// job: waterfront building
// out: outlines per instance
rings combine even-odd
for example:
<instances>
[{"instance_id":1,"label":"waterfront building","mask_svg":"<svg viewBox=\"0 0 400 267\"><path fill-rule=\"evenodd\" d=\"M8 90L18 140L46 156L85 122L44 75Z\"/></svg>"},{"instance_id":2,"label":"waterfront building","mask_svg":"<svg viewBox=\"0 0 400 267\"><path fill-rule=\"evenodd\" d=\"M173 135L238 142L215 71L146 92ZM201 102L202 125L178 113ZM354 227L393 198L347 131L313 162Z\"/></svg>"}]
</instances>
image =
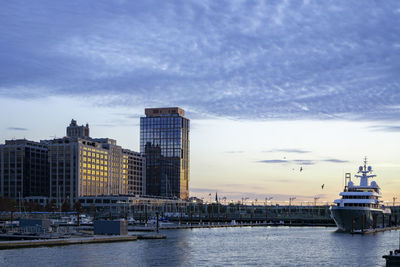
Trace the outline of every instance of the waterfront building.
<instances>
[{"instance_id":1,"label":"waterfront building","mask_svg":"<svg viewBox=\"0 0 400 267\"><path fill-rule=\"evenodd\" d=\"M140 122L140 151L146 155L146 195L166 197L175 197L187 200L189 197L189 139L189 119L184 117L185 114L183 109L176 107L171 108L146 108L145 113L146 117L141 117Z\"/></svg>"},{"instance_id":2,"label":"waterfront building","mask_svg":"<svg viewBox=\"0 0 400 267\"><path fill-rule=\"evenodd\" d=\"M124 163L123 152L122 147L117 145L116 140L108 138L97 138L92 140L101 144L102 148L108 151L109 174L108 178L110 189L108 195L128 194L128 188L127 171L128 167L126 163Z\"/></svg>"},{"instance_id":3,"label":"waterfront building","mask_svg":"<svg viewBox=\"0 0 400 267\"><path fill-rule=\"evenodd\" d=\"M4 145L0 145L0 196L17 199L21 199L27 197L33 197L42 199L46 199L49 194L48 167L47 156L48 150L46 146L37 142L31 141L24 139L18 140L6 140Z\"/></svg>"},{"instance_id":4,"label":"waterfront building","mask_svg":"<svg viewBox=\"0 0 400 267\"><path fill-rule=\"evenodd\" d=\"M127 194L132 195L139 196L146 195L146 171L145 156L138 152L133 151L126 149L122 149L123 154L124 174L125 176L126 174L128 183Z\"/></svg>"},{"instance_id":5,"label":"waterfront building","mask_svg":"<svg viewBox=\"0 0 400 267\"><path fill-rule=\"evenodd\" d=\"M4 145L0 145L0 196L29 201L44 205L50 201L54 201L59 208L63 203L68 202L71 207L82 197L117 196L134 196L138 197L146 194L146 172L145 157L140 153L125 149L118 145L116 140L108 138L90 138L89 133L89 124L78 126L76 120L72 120L66 131L67 137L39 141L41 143L25 140L7 140Z\"/></svg>"},{"instance_id":6,"label":"waterfront building","mask_svg":"<svg viewBox=\"0 0 400 267\"><path fill-rule=\"evenodd\" d=\"M116 144L116 140L108 138L99 138L95 139L88 136L89 130L88 125L84 126L77 126L76 121L72 120L71 124L67 129L67 136L63 138L41 141L48 146L49 152L49 163L50 197L55 200L58 205L69 200L71 207L80 197L91 196L128 195L129 160L129 156L125 156L121 147ZM133 180L138 180L140 177L134 177Z\"/></svg>"}]
</instances>

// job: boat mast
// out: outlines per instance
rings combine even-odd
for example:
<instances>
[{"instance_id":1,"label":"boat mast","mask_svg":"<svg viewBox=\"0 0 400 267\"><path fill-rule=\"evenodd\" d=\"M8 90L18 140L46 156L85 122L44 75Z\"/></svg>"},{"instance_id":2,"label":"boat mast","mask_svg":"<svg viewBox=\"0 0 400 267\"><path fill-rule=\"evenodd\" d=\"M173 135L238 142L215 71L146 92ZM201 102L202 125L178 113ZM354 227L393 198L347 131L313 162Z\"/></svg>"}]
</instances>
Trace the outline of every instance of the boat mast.
<instances>
[{"instance_id":1,"label":"boat mast","mask_svg":"<svg viewBox=\"0 0 400 267\"><path fill-rule=\"evenodd\" d=\"M359 169L358 173L360 173L363 175L354 175L359 178L360 178L360 186L365 186L365 187L369 186L368 182L368 178L371 178L377 176L375 175L366 175L372 172L372 168L369 165L367 169L367 157L365 157L364 162L364 166L360 166Z\"/></svg>"}]
</instances>

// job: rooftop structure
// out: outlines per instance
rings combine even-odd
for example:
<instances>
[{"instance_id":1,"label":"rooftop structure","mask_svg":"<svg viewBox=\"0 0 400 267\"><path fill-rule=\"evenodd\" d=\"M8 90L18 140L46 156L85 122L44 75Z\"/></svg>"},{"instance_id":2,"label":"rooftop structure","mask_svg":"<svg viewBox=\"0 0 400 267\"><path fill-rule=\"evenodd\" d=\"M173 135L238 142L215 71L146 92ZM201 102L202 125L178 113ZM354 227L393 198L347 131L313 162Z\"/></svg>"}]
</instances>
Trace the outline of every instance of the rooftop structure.
<instances>
[{"instance_id":1,"label":"rooftop structure","mask_svg":"<svg viewBox=\"0 0 400 267\"><path fill-rule=\"evenodd\" d=\"M148 117L153 117L166 116L177 115L183 117L185 116L185 114L184 110L178 107L168 107L166 108L146 108L145 111L145 115Z\"/></svg>"},{"instance_id":2,"label":"rooftop structure","mask_svg":"<svg viewBox=\"0 0 400 267\"><path fill-rule=\"evenodd\" d=\"M68 137L74 137L85 138L89 138L89 126L88 124L79 126L77 125L77 121L73 119L72 118L70 125L67 127L66 132Z\"/></svg>"}]
</instances>

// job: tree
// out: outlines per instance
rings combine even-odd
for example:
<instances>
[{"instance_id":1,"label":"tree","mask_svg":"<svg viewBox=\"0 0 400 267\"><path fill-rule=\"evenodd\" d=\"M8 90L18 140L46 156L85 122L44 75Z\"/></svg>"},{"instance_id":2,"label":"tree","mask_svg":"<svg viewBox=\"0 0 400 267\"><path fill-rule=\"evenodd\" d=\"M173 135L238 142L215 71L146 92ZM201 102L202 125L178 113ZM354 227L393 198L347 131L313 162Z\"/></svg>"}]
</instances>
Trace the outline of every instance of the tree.
<instances>
[{"instance_id":1,"label":"tree","mask_svg":"<svg viewBox=\"0 0 400 267\"><path fill-rule=\"evenodd\" d=\"M16 200L8 198L0 198L0 210L3 211L17 211L18 204Z\"/></svg>"},{"instance_id":2,"label":"tree","mask_svg":"<svg viewBox=\"0 0 400 267\"><path fill-rule=\"evenodd\" d=\"M56 211L57 209L56 202L54 199L52 200L46 204L45 209L45 210L50 212L52 211Z\"/></svg>"},{"instance_id":3,"label":"tree","mask_svg":"<svg viewBox=\"0 0 400 267\"><path fill-rule=\"evenodd\" d=\"M71 209L70 204L68 199L66 199L62 205L61 208L62 212L67 212L71 211Z\"/></svg>"},{"instance_id":4,"label":"tree","mask_svg":"<svg viewBox=\"0 0 400 267\"><path fill-rule=\"evenodd\" d=\"M74 203L74 207L73 207L75 211L79 213L82 212L82 206L80 202L81 201L77 201Z\"/></svg>"}]
</instances>

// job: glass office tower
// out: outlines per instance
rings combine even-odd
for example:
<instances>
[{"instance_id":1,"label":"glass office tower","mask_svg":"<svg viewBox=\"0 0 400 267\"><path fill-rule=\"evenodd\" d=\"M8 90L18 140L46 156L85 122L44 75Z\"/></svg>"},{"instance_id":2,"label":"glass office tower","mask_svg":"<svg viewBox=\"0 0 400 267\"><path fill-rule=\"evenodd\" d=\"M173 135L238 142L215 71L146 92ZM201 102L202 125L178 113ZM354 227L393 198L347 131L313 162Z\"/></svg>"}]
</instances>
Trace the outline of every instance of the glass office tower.
<instances>
[{"instance_id":1,"label":"glass office tower","mask_svg":"<svg viewBox=\"0 0 400 267\"><path fill-rule=\"evenodd\" d=\"M188 199L189 195L189 187L188 189L189 180L189 119L184 117L184 110L180 108L175 107L173 108L157 108L145 109L145 113L146 117L141 117L140 126L141 152L145 154L146 158L146 194L149 195L167 197L176 197L182 199Z\"/></svg>"}]
</instances>

